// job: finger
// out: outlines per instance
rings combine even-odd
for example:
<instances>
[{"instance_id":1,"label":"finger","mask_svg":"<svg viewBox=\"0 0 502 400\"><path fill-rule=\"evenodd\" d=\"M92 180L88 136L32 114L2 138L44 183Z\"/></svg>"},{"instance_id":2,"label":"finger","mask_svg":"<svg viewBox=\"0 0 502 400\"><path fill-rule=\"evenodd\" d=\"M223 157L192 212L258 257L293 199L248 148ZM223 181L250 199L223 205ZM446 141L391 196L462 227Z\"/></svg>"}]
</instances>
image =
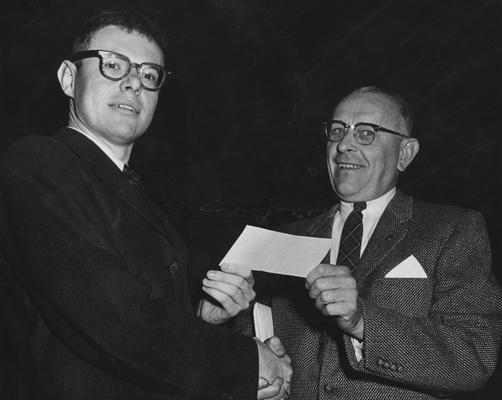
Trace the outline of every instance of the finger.
<instances>
[{"instance_id":1,"label":"finger","mask_svg":"<svg viewBox=\"0 0 502 400\"><path fill-rule=\"evenodd\" d=\"M288 389L293 374L293 370L290 364L291 364L291 359L287 355L283 357L282 360L285 360L287 364L285 374L285 385Z\"/></svg>"},{"instance_id":2,"label":"finger","mask_svg":"<svg viewBox=\"0 0 502 400\"><path fill-rule=\"evenodd\" d=\"M259 389L261 389L269 385L271 383L268 380L262 377L259 377L258 388Z\"/></svg>"},{"instance_id":3,"label":"finger","mask_svg":"<svg viewBox=\"0 0 502 400\"><path fill-rule=\"evenodd\" d=\"M318 298L321 294L326 291L335 290L341 286L339 282L339 278L333 276L328 277L321 277L316 280L312 284L309 289L309 296L314 299Z\"/></svg>"},{"instance_id":4,"label":"finger","mask_svg":"<svg viewBox=\"0 0 502 400\"><path fill-rule=\"evenodd\" d=\"M265 342L269 347L278 357L282 357L286 355L286 352L284 347L281 341L278 337L274 336L265 341Z\"/></svg>"},{"instance_id":5,"label":"finger","mask_svg":"<svg viewBox=\"0 0 502 400\"><path fill-rule=\"evenodd\" d=\"M323 305L333 303L346 303L354 308L358 308L358 292L356 288L346 288L342 287L331 290L324 290L317 296L316 300L316 304Z\"/></svg>"},{"instance_id":6,"label":"finger","mask_svg":"<svg viewBox=\"0 0 502 400\"><path fill-rule=\"evenodd\" d=\"M353 297L349 292L353 289L336 288L331 290L324 290L318 294L315 298L315 303L318 308L330 303L334 303L348 301Z\"/></svg>"},{"instance_id":7,"label":"finger","mask_svg":"<svg viewBox=\"0 0 502 400\"><path fill-rule=\"evenodd\" d=\"M254 281L250 282L240 276L234 274L228 273L221 271L217 271L211 270L207 272L207 278L209 281L226 283L237 288L243 292L245 297L246 297L250 300L254 299L255 294L253 289Z\"/></svg>"},{"instance_id":8,"label":"finger","mask_svg":"<svg viewBox=\"0 0 502 400\"><path fill-rule=\"evenodd\" d=\"M221 266L221 270L228 273L240 276L241 277L250 283L254 284L254 278L252 272L252 270L248 267L243 265L232 263L222 263Z\"/></svg>"},{"instance_id":9,"label":"finger","mask_svg":"<svg viewBox=\"0 0 502 400\"><path fill-rule=\"evenodd\" d=\"M355 279L351 276L341 275L343 276L331 276L319 278L314 282L309 289L309 296L312 298L316 298L321 295L321 293L325 291L342 289L353 290L357 290L357 285Z\"/></svg>"},{"instance_id":10,"label":"finger","mask_svg":"<svg viewBox=\"0 0 502 400\"><path fill-rule=\"evenodd\" d=\"M282 383L283 383L283 379L279 377L275 379L274 379L272 383L269 385L265 387L258 390L258 397L257 395L258 400L262 400L274 398L275 397L280 398L280 397L284 391Z\"/></svg>"},{"instance_id":11,"label":"finger","mask_svg":"<svg viewBox=\"0 0 502 400\"><path fill-rule=\"evenodd\" d=\"M347 302L343 301L344 302L331 303L318 307L324 315L338 317L344 319L348 318L355 312L351 306Z\"/></svg>"},{"instance_id":12,"label":"finger","mask_svg":"<svg viewBox=\"0 0 502 400\"><path fill-rule=\"evenodd\" d=\"M342 312L344 308L341 303L343 302L321 302L318 297L315 302L315 307L323 313L324 315L339 316L342 314L338 314Z\"/></svg>"},{"instance_id":13,"label":"finger","mask_svg":"<svg viewBox=\"0 0 502 400\"><path fill-rule=\"evenodd\" d=\"M211 297L217 301L229 316L232 317L236 315L241 311L245 309L246 303L241 305L237 304L227 295L219 290L207 287L202 287L202 290L206 293ZM249 307L249 304L246 305Z\"/></svg>"},{"instance_id":14,"label":"finger","mask_svg":"<svg viewBox=\"0 0 502 400\"><path fill-rule=\"evenodd\" d=\"M255 293L253 289L248 286L244 289L225 282L215 281L205 278L202 283L203 287L212 288L220 291L224 293L237 304L249 306L249 302L251 302L255 297Z\"/></svg>"},{"instance_id":15,"label":"finger","mask_svg":"<svg viewBox=\"0 0 502 400\"><path fill-rule=\"evenodd\" d=\"M209 279L214 281L218 281L230 284L237 287L245 288L250 286L250 283L245 279L239 275L222 271L213 270L209 270L206 275L208 280Z\"/></svg>"},{"instance_id":16,"label":"finger","mask_svg":"<svg viewBox=\"0 0 502 400\"><path fill-rule=\"evenodd\" d=\"M308 288L312 286L312 285L317 279L330 276L342 276L351 275L350 271L347 267L329 264L320 264L310 271L306 278L306 287Z\"/></svg>"}]
</instances>

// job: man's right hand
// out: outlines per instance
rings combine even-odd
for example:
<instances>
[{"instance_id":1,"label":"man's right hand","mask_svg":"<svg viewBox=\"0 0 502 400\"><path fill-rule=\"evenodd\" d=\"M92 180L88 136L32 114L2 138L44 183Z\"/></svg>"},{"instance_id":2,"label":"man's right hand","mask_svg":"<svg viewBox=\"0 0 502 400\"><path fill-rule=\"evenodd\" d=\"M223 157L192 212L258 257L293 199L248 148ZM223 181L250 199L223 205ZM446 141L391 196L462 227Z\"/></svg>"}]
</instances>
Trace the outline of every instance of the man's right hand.
<instances>
[{"instance_id":1,"label":"man's right hand","mask_svg":"<svg viewBox=\"0 0 502 400\"><path fill-rule=\"evenodd\" d=\"M280 340L276 337L272 337L266 341L266 345L256 338L255 339L257 344L259 356L259 388L257 396L258 400L263 400L267 399L274 400L285 399L289 396L289 391L292 374L291 362L290 357L286 355L285 350Z\"/></svg>"}]
</instances>

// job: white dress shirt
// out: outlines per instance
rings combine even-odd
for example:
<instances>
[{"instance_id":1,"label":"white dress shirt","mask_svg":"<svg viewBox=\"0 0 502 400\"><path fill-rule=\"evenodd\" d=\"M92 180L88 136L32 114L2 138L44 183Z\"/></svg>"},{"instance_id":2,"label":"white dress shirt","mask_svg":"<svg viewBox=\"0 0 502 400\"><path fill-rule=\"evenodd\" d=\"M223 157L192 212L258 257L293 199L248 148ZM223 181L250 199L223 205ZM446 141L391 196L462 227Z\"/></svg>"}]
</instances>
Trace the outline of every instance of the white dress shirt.
<instances>
[{"instance_id":1,"label":"white dress shirt","mask_svg":"<svg viewBox=\"0 0 502 400\"><path fill-rule=\"evenodd\" d=\"M397 192L395 187L382 196L376 199L366 202L366 209L362 210L363 220L363 230L360 254L361 256L373 233L380 218L388 204ZM344 223L348 216L353 211L353 203L348 203L341 200L339 211L335 214L332 230L332 242L330 254L330 264L336 265L340 241ZM362 358L362 352L365 344L355 338L351 338L357 360L360 361Z\"/></svg>"}]
</instances>

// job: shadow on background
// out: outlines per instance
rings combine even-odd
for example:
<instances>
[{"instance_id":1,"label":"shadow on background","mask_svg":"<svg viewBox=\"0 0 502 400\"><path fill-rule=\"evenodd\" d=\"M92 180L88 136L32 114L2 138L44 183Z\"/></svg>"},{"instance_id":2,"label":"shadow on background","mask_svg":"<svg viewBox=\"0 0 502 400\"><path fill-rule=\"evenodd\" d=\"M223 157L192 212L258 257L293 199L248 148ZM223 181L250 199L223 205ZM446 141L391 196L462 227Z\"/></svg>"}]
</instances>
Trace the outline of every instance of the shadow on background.
<instances>
[{"instance_id":1,"label":"shadow on background","mask_svg":"<svg viewBox=\"0 0 502 400\"><path fill-rule=\"evenodd\" d=\"M502 46L499 26L502 15L502 4L497 0L463 1L392 1L208 0L143 0L139 6L136 1L31 0L11 4L0 17L1 41L0 149L4 148L17 137L28 134L52 134L67 119L67 101L57 86L56 69L69 50L69 42L77 26L97 9L134 8L161 21L171 42L166 62L175 72L175 79L162 90L158 111L150 131L135 147L135 162L158 205L178 213L186 238L207 253L215 264L246 224L268 226L311 215L335 202L325 169L324 144L320 127L338 99L355 87L376 83L407 96L416 112L415 134L421 140L421 152L402 178L401 189L424 200L478 209L485 215L492 240L496 278L502 282L501 139L502 118L500 97ZM500 368L484 390L469 398L494 398L501 376Z\"/></svg>"}]
</instances>

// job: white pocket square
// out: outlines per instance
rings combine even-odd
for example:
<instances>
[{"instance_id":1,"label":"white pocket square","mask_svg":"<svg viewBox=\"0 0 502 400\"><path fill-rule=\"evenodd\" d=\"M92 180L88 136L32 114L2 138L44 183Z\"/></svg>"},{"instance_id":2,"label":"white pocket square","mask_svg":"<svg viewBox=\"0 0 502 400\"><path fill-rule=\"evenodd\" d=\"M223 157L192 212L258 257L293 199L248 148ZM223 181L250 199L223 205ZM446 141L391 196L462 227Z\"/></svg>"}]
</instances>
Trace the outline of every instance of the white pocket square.
<instances>
[{"instance_id":1,"label":"white pocket square","mask_svg":"<svg viewBox=\"0 0 502 400\"><path fill-rule=\"evenodd\" d=\"M396 266L390 271L385 275L385 278L427 278L427 275L421 265L415 257L411 255Z\"/></svg>"}]
</instances>

